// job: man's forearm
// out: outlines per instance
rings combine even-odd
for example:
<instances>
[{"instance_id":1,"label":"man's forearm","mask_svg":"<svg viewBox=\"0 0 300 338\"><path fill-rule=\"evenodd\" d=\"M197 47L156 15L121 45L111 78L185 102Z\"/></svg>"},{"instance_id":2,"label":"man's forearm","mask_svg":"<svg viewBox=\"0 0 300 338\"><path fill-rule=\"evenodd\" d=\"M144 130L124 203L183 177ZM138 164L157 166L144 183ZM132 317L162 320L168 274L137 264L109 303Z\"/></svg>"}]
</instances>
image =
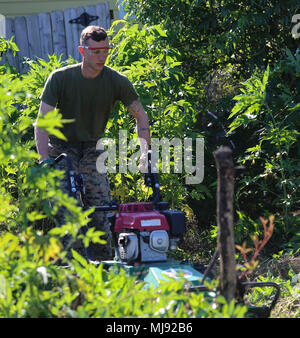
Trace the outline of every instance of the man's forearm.
<instances>
[{"instance_id":1,"label":"man's forearm","mask_svg":"<svg viewBox=\"0 0 300 338\"><path fill-rule=\"evenodd\" d=\"M136 121L137 131L140 143L141 151L140 163L139 167L142 173L147 172L148 168L148 151L150 144L151 140L150 139L150 131L148 117L142 105L139 100L135 100L137 101L132 102L128 107L129 112L133 115Z\"/></svg>"},{"instance_id":2,"label":"man's forearm","mask_svg":"<svg viewBox=\"0 0 300 338\"><path fill-rule=\"evenodd\" d=\"M138 119L136 119L137 130L140 144L141 152L140 164L139 169L143 172L147 172L148 168L148 151L150 147L150 131L148 119L146 113L142 118Z\"/></svg>"},{"instance_id":3,"label":"man's forearm","mask_svg":"<svg viewBox=\"0 0 300 338\"><path fill-rule=\"evenodd\" d=\"M150 134L149 123L147 115L145 112L143 107L139 100L136 100L130 105L128 107L129 112L135 117L138 135L139 138L145 140L148 146L150 145ZM143 142L141 140L141 147Z\"/></svg>"},{"instance_id":4,"label":"man's forearm","mask_svg":"<svg viewBox=\"0 0 300 338\"><path fill-rule=\"evenodd\" d=\"M35 128L35 137L37 152L39 153L40 157L40 162L41 162L46 159L49 158L48 149L48 145L49 139L48 132L40 128L36 127Z\"/></svg>"},{"instance_id":5,"label":"man's forearm","mask_svg":"<svg viewBox=\"0 0 300 338\"><path fill-rule=\"evenodd\" d=\"M39 153L40 157L40 163L44 160L49 158L48 149L49 136L47 131L40 128L36 125L34 129L35 137L37 152ZM46 115L48 112L54 110L54 107L42 101L41 101L37 119L36 123L38 123L38 119L42 116Z\"/></svg>"},{"instance_id":6,"label":"man's forearm","mask_svg":"<svg viewBox=\"0 0 300 338\"><path fill-rule=\"evenodd\" d=\"M141 119L136 121L137 127L138 136L140 139L144 139L147 143L149 147L150 143L150 131L148 119L147 117Z\"/></svg>"}]
</instances>

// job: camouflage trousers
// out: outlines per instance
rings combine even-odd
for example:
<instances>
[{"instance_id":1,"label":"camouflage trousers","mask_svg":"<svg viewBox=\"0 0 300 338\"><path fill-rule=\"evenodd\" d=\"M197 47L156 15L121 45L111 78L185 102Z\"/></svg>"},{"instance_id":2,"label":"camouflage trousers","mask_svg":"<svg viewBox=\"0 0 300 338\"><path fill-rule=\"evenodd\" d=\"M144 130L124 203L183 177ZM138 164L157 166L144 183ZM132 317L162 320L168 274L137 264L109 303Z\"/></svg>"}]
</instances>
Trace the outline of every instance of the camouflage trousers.
<instances>
[{"instance_id":1,"label":"camouflage trousers","mask_svg":"<svg viewBox=\"0 0 300 338\"><path fill-rule=\"evenodd\" d=\"M51 140L49 144L49 157L54 158L62 153L66 153L71 160L74 173L83 176L85 191L82 201L85 206L94 206L107 205L110 201L110 191L109 182L107 174L99 173L96 168L96 163L97 157L101 154L96 149L96 145L92 146L91 145L82 143L75 146L71 144L58 140ZM110 229L110 223L107 217L107 212L95 212L89 216L91 220L88 225L88 228L93 227L97 230L106 232L100 237L106 241L106 244L90 243L91 254L93 260L103 260L112 259L112 237ZM56 216L58 226L65 223L66 208L61 207ZM77 240L72 247L82 255L86 256L82 241ZM69 187L66 173L64 177L61 181L61 188L63 192L69 194ZM56 168L61 170L66 171L67 167L67 162L63 160L56 164ZM65 248L69 248L69 244L70 237L66 236L63 240L63 244Z\"/></svg>"}]
</instances>

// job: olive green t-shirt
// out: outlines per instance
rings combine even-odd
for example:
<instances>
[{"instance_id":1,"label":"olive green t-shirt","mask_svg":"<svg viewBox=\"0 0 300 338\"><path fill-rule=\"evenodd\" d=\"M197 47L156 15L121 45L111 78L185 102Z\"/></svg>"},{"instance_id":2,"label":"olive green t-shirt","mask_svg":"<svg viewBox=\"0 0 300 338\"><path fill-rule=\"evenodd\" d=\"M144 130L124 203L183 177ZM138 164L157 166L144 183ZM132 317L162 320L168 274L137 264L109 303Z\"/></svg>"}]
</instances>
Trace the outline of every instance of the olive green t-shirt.
<instances>
[{"instance_id":1,"label":"olive green t-shirt","mask_svg":"<svg viewBox=\"0 0 300 338\"><path fill-rule=\"evenodd\" d=\"M109 116L116 102L121 101L125 106L129 106L134 100L138 99L138 95L127 77L107 66L105 66L99 75L93 79L84 78L81 72L81 63L61 68L51 73L46 82L44 89L40 98L44 102L59 109L64 119L74 119L74 122L64 124L61 130L69 142L89 142L93 141L97 142L104 132Z\"/></svg>"}]
</instances>

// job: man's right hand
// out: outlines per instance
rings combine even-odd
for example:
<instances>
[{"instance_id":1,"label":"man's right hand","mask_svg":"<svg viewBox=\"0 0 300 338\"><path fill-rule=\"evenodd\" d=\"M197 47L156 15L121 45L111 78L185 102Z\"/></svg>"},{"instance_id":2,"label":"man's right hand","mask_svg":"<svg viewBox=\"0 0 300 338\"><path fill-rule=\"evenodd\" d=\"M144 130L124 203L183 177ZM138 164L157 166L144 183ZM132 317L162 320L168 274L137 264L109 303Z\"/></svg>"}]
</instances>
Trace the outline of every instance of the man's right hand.
<instances>
[{"instance_id":1,"label":"man's right hand","mask_svg":"<svg viewBox=\"0 0 300 338\"><path fill-rule=\"evenodd\" d=\"M44 161L48 159L49 159L49 155L48 157L46 156L42 156L44 157L40 157L39 161L39 165L40 164Z\"/></svg>"},{"instance_id":2,"label":"man's right hand","mask_svg":"<svg viewBox=\"0 0 300 338\"><path fill-rule=\"evenodd\" d=\"M48 151L48 143L49 141L48 132L36 126L39 118L39 116L43 115L43 116L47 114L50 111L54 109L55 108L41 101L37 120L34 128L36 145L37 151L38 152L40 156L39 163L41 163L45 160L49 158Z\"/></svg>"}]
</instances>

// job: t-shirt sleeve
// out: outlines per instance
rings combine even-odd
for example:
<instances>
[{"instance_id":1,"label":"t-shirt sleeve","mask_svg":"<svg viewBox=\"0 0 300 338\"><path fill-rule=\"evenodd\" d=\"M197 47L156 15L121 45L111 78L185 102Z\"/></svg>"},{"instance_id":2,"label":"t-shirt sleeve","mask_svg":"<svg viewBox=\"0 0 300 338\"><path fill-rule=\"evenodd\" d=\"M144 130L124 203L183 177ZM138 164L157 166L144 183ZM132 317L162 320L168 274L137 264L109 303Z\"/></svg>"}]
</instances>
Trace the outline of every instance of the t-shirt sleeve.
<instances>
[{"instance_id":1,"label":"t-shirt sleeve","mask_svg":"<svg viewBox=\"0 0 300 338\"><path fill-rule=\"evenodd\" d=\"M140 97L139 96L133 86L129 79L125 76L121 76L120 81L119 100L127 107L134 101L138 99Z\"/></svg>"},{"instance_id":2,"label":"t-shirt sleeve","mask_svg":"<svg viewBox=\"0 0 300 338\"><path fill-rule=\"evenodd\" d=\"M49 76L46 82L42 93L40 97L41 101L45 102L45 103L54 107L56 107L59 100L59 96L61 91L61 86L62 84L59 78L60 78L58 73L54 72L52 72Z\"/></svg>"}]
</instances>

